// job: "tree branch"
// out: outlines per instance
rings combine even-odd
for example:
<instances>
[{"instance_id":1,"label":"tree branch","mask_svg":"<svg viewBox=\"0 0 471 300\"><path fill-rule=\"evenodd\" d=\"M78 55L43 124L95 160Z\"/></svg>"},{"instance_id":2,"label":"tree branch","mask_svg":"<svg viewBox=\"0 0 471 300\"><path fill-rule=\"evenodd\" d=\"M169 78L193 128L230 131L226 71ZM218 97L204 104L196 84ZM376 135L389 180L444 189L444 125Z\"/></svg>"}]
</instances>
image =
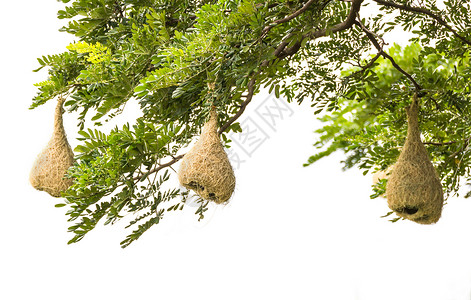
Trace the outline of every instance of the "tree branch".
<instances>
[{"instance_id":1,"label":"tree branch","mask_svg":"<svg viewBox=\"0 0 471 300\"><path fill-rule=\"evenodd\" d=\"M389 60L394 67L411 81L415 88L417 92L421 91L423 89L422 88L413 77L399 66L392 57L385 52L384 51L382 47L376 39L373 33L366 28L360 21L354 20L354 23L360 27L365 33L368 38L378 51L383 57Z\"/></svg>"},{"instance_id":2,"label":"tree branch","mask_svg":"<svg viewBox=\"0 0 471 300\"><path fill-rule=\"evenodd\" d=\"M254 75L250 81L248 83L248 95L246 96L246 100L242 103L240 108L238 112L233 116L222 126L220 128L218 131L219 136L221 134L233 123L242 115L245 110L246 106L250 103L252 99L254 94L255 88L256 75Z\"/></svg>"},{"instance_id":3,"label":"tree branch","mask_svg":"<svg viewBox=\"0 0 471 300\"><path fill-rule=\"evenodd\" d=\"M282 59L295 53L300 49L302 42L305 38L312 39L318 38L329 34L348 29L354 24L355 16L359 11L363 0L352 0L352 7L346 20L327 29L320 30L315 32L303 35L302 38L291 47L287 49L286 48L289 43L288 40L293 34L287 36L283 42L274 50L275 59L271 60L264 60L260 65L259 71L254 74L248 83L247 88L248 93L238 112L233 116L218 130L218 134L222 134L225 130L241 116L245 110L246 106L250 103L253 97L255 90L256 77L261 72L261 68L268 66L272 62L276 60ZM152 169L145 174L140 176L136 176L133 180L139 180L146 176L159 171L164 168L169 167L184 157L184 153L170 160L168 163L162 164ZM315 1L309 1L306 5L309 3L311 4ZM305 9L298 14L299 16Z\"/></svg>"},{"instance_id":4,"label":"tree branch","mask_svg":"<svg viewBox=\"0 0 471 300\"><path fill-rule=\"evenodd\" d=\"M388 45L387 44L381 36L374 32L370 30L362 23L361 24L361 19L359 13L357 13L356 18L357 16L357 21L356 19L357 25L359 24L363 31L367 32L373 36L377 39L381 40L381 49L383 49L384 45Z\"/></svg>"},{"instance_id":5,"label":"tree branch","mask_svg":"<svg viewBox=\"0 0 471 300\"><path fill-rule=\"evenodd\" d=\"M459 34L444 20L439 16L426 8L409 6L388 1L384 0L373 0L379 4L390 7L399 8L397 9L424 14L432 18L451 32L458 38L465 43L469 45L471 45L471 41L468 40L464 37Z\"/></svg>"},{"instance_id":6,"label":"tree branch","mask_svg":"<svg viewBox=\"0 0 471 300\"><path fill-rule=\"evenodd\" d=\"M463 146L458 150L452 154L451 153L450 157L454 157L467 148L471 139L471 137L470 137L466 139L465 138Z\"/></svg>"},{"instance_id":7,"label":"tree branch","mask_svg":"<svg viewBox=\"0 0 471 300\"><path fill-rule=\"evenodd\" d=\"M137 176L133 178L133 180L138 181L145 177L149 176L150 174L155 173L159 171L164 168L168 167L172 165L184 157L184 154L182 154L175 157L170 161L168 163L162 164L158 164L160 165L148 171L146 174Z\"/></svg>"},{"instance_id":8,"label":"tree branch","mask_svg":"<svg viewBox=\"0 0 471 300\"><path fill-rule=\"evenodd\" d=\"M349 29L353 26L356 16L360 10L363 0L352 0L352 5L349 13L346 19L342 22L327 28L304 34L303 34L301 39L295 43L289 49L285 49L289 43L287 41L283 43L276 49L275 54L280 59L290 56L296 53L300 48L304 39L315 39L326 36L330 34Z\"/></svg>"},{"instance_id":9,"label":"tree branch","mask_svg":"<svg viewBox=\"0 0 471 300\"><path fill-rule=\"evenodd\" d=\"M304 12L315 2L320 1L318 0L309 0L308 2L303 5L303 7L296 11L292 14L282 19L276 20L272 22L269 26L267 26L263 29L260 37L259 40L263 39L270 30L274 27L279 24L288 22L293 19L295 18Z\"/></svg>"},{"instance_id":10,"label":"tree branch","mask_svg":"<svg viewBox=\"0 0 471 300\"><path fill-rule=\"evenodd\" d=\"M360 62L358 66L358 67L362 68L361 69L352 73L346 77L349 78L355 75L363 72L367 69L371 67L381 55L382 54L378 52L366 65L362 66Z\"/></svg>"},{"instance_id":11,"label":"tree branch","mask_svg":"<svg viewBox=\"0 0 471 300\"><path fill-rule=\"evenodd\" d=\"M423 144L428 145L441 146L450 145L456 143L456 141L452 141L448 142L423 142Z\"/></svg>"},{"instance_id":12,"label":"tree branch","mask_svg":"<svg viewBox=\"0 0 471 300\"><path fill-rule=\"evenodd\" d=\"M304 39L313 39L328 35L329 34L348 29L354 24L355 18L360 9L363 0L352 0L352 6L348 16L344 21L329 28L313 32L314 33L304 34L301 39L288 49L286 49L289 43L288 39L294 35L294 33L289 34L281 44L275 49L274 53L275 59L273 60L265 60L260 64L260 68L268 66L269 64L277 59L282 59L288 56L295 54L300 48ZM255 89L256 75L262 71L258 71L258 73L254 75L248 84L248 94L245 101L243 102L239 111L227 122L219 130L219 134L223 133L227 128L241 116L245 109L252 99ZM293 14L293 15L299 12L296 16L297 16L306 10L308 6L312 4L315 1L308 1L302 8Z\"/></svg>"},{"instance_id":13,"label":"tree branch","mask_svg":"<svg viewBox=\"0 0 471 300\"><path fill-rule=\"evenodd\" d=\"M331 33L334 33L348 29L354 24L355 20L357 14L360 10L363 0L352 0L352 5L349 13L347 17L344 21L329 28L316 31L309 34L305 37L311 38L309 39L316 38L326 36Z\"/></svg>"}]
</instances>

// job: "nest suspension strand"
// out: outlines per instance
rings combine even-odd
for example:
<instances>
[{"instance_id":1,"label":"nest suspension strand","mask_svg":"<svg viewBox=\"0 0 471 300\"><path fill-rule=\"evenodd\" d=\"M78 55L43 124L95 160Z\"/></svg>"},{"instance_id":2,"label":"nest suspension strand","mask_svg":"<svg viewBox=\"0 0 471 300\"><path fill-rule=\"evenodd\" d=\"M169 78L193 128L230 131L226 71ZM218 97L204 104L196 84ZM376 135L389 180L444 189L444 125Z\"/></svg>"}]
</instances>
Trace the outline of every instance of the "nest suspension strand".
<instances>
[{"instance_id":1,"label":"nest suspension strand","mask_svg":"<svg viewBox=\"0 0 471 300\"><path fill-rule=\"evenodd\" d=\"M74 154L67 140L65 131L63 125L62 113L64 112L63 107L64 99L60 96L55 110L54 127L53 134L45 149L39 154L33 165L30 175L30 183L35 189L49 193L52 197L60 197L62 192L68 189L72 184L73 180L64 177L69 167L73 165L74 161Z\"/></svg>"},{"instance_id":2,"label":"nest suspension strand","mask_svg":"<svg viewBox=\"0 0 471 300\"><path fill-rule=\"evenodd\" d=\"M178 177L181 185L196 192L201 197L206 200L210 200L220 204L229 200L235 188L235 176L231 165L218 134L217 115L214 106L210 112L210 118L204 126L199 139L194 146L183 158L178 173Z\"/></svg>"},{"instance_id":3,"label":"nest suspension strand","mask_svg":"<svg viewBox=\"0 0 471 300\"><path fill-rule=\"evenodd\" d=\"M419 106L415 95L412 104L406 108L408 124L408 128L407 137L404 146L391 174L386 186L386 190L388 205L398 216L408 219L421 224L429 224L436 223L440 218L444 201L441 183L435 169L432 164L428 153L421 141L418 120L418 112Z\"/></svg>"}]
</instances>

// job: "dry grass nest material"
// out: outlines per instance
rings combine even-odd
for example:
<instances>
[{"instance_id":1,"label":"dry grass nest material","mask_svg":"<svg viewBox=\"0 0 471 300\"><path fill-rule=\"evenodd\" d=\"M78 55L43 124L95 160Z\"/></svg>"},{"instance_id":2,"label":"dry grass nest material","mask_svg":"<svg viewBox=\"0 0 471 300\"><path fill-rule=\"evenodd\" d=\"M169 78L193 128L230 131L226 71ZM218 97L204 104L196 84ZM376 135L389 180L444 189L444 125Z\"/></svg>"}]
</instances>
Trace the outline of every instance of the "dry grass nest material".
<instances>
[{"instance_id":1,"label":"dry grass nest material","mask_svg":"<svg viewBox=\"0 0 471 300\"><path fill-rule=\"evenodd\" d=\"M178 173L178 177L181 185L196 192L201 197L206 200L210 200L220 204L229 200L235 188L235 176L231 165L218 134L217 117L214 107L210 113L210 119L204 126L200 137L194 146L183 158Z\"/></svg>"},{"instance_id":2,"label":"dry grass nest material","mask_svg":"<svg viewBox=\"0 0 471 300\"><path fill-rule=\"evenodd\" d=\"M418 120L418 106L417 99L414 97L412 104L406 109L408 122L408 131L406 141L398 160L395 164L386 186L388 206L399 216L421 224L431 224L437 222L441 215L444 200L441 183L435 169L432 164L428 153L421 141Z\"/></svg>"},{"instance_id":3,"label":"dry grass nest material","mask_svg":"<svg viewBox=\"0 0 471 300\"><path fill-rule=\"evenodd\" d=\"M55 111L54 128L52 137L45 148L38 156L33 165L30 175L30 183L35 189L49 193L52 197L60 197L62 192L68 189L72 184L73 180L64 177L69 167L73 165L74 161L74 154L67 140L65 131L63 125L63 121L62 117L63 111L63 106L64 99L60 98L56 107Z\"/></svg>"}]
</instances>

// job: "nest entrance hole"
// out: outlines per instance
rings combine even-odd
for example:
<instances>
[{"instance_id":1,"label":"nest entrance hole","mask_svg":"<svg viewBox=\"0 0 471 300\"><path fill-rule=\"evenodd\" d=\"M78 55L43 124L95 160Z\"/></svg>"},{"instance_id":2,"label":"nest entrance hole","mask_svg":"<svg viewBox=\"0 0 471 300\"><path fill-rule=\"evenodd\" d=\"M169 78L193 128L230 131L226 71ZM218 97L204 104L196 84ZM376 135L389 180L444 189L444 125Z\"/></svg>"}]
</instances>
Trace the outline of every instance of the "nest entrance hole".
<instances>
[{"instance_id":1,"label":"nest entrance hole","mask_svg":"<svg viewBox=\"0 0 471 300\"><path fill-rule=\"evenodd\" d=\"M404 213L410 215L412 215L418 212L419 210L419 208L411 206L404 206L406 207L402 207L395 210L400 213Z\"/></svg>"},{"instance_id":2,"label":"nest entrance hole","mask_svg":"<svg viewBox=\"0 0 471 300\"><path fill-rule=\"evenodd\" d=\"M193 181L192 180L189 184L188 182L188 185L190 188L199 190L204 191L205 187L204 189L204 186L199 185L197 182Z\"/></svg>"},{"instance_id":3,"label":"nest entrance hole","mask_svg":"<svg viewBox=\"0 0 471 300\"><path fill-rule=\"evenodd\" d=\"M194 181L192 181L188 183L188 187L194 190L203 192L205 189L205 187ZM215 193L211 192L209 193L208 194L208 199L213 201L217 201L218 199Z\"/></svg>"}]
</instances>

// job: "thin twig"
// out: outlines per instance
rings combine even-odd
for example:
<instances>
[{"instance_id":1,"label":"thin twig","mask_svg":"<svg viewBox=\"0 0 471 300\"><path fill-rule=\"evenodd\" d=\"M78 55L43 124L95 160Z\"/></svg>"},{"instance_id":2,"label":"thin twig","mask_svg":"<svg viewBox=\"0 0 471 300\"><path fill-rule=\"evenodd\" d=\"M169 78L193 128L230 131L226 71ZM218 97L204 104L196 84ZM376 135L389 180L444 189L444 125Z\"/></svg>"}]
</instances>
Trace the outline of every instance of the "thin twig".
<instances>
[{"instance_id":1,"label":"thin twig","mask_svg":"<svg viewBox=\"0 0 471 300\"><path fill-rule=\"evenodd\" d=\"M347 78L349 78L355 75L363 72L367 69L368 69L373 66L373 65L377 60L380 56L381 58L381 53L378 52L367 64L363 66L360 64L357 66L361 68L361 69L347 76Z\"/></svg>"},{"instance_id":2,"label":"thin twig","mask_svg":"<svg viewBox=\"0 0 471 300\"><path fill-rule=\"evenodd\" d=\"M149 176L150 174L155 173L159 171L164 168L168 167L172 165L184 157L184 154L182 154L175 157L170 161L164 164L160 164L156 167L148 171L146 174L137 176L132 179L136 181L137 181L141 179L145 176Z\"/></svg>"},{"instance_id":3,"label":"thin twig","mask_svg":"<svg viewBox=\"0 0 471 300\"><path fill-rule=\"evenodd\" d=\"M384 41L383 37L382 37L378 34L370 30L361 22L361 18L358 12L357 15L356 13L358 23L362 29L363 31L367 32L372 35L376 38L381 40L381 44L380 44L382 51L385 44L386 45L385 41Z\"/></svg>"},{"instance_id":4,"label":"thin twig","mask_svg":"<svg viewBox=\"0 0 471 300\"><path fill-rule=\"evenodd\" d=\"M448 142L423 142L423 144L428 145L441 146L450 145L456 143L456 141L452 141Z\"/></svg>"},{"instance_id":5,"label":"thin twig","mask_svg":"<svg viewBox=\"0 0 471 300\"><path fill-rule=\"evenodd\" d=\"M319 1L317 0L309 0L308 2L303 5L303 7L296 11L292 14L282 19L277 20L273 21L270 25L266 26L262 31L261 35L259 39L263 39L270 30L274 27L279 24L288 22L293 19L300 15L308 9L313 3Z\"/></svg>"},{"instance_id":6,"label":"thin twig","mask_svg":"<svg viewBox=\"0 0 471 300\"><path fill-rule=\"evenodd\" d=\"M276 56L281 59L294 54L300 49L302 44L305 39L311 40L326 36L333 33L346 30L352 27L354 23L356 15L360 10L363 0L352 0L352 5L349 13L346 19L342 22L327 28L308 33L302 35L301 39L294 43L290 48L286 49L286 47L289 43L287 41L279 45L275 52Z\"/></svg>"},{"instance_id":7,"label":"thin twig","mask_svg":"<svg viewBox=\"0 0 471 300\"><path fill-rule=\"evenodd\" d=\"M471 137L470 137L466 139L465 138L463 146L458 150L452 154L451 153L450 157L454 157L464 150L466 148L467 148L471 139Z\"/></svg>"},{"instance_id":8,"label":"thin twig","mask_svg":"<svg viewBox=\"0 0 471 300\"><path fill-rule=\"evenodd\" d=\"M469 45L471 45L471 41L468 40L464 37L459 34L444 20L439 16L426 8L409 6L392 2L384 0L373 0L376 2L380 4L385 6L392 7L411 12L414 12L424 14L431 17L444 27L451 32L458 38L465 43Z\"/></svg>"},{"instance_id":9,"label":"thin twig","mask_svg":"<svg viewBox=\"0 0 471 300\"><path fill-rule=\"evenodd\" d=\"M360 21L354 20L354 23L360 27L365 33L368 38L378 51L383 57L389 60L394 67L395 68L410 80L414 86L417 92L421 91L423 89L422 88L412 76L399 66L393 58L385 52L383 51L382 47L376 39L374 35L368 30L365 29L365 27Z\"/></svg>"},{"instance_id":10,"label":"thin twig","mask_svg":"<svg viewBox=\"0 0 471 300\"><path fill-rule=\"evenodd\" d=\"M308 38L317 38L321 37L326 36L330 33L334 33L348 29L353 26L355 19L355 18L357 14L360 10L363 0L352 0L352 5L349 13L347 17L344 21L329 28L319 30L314 32L307 35Z\"/></svg>"},{"instance_id":11,"label":"thin twig","mask_svg":"<svg viewBox=\"0 0 471 300\"><path fill-rule=\"evenodd\" d=\"M255 89L255 86L256 76L253 76L251 80L248 83L248 94L242 104L241 104L239 109L237 113L228 120L224 125L219 128L218 134L221 134L233 123L242 115L245 110L246 106L250 103L253 97Z\"/></svg>"}]
</instances>

